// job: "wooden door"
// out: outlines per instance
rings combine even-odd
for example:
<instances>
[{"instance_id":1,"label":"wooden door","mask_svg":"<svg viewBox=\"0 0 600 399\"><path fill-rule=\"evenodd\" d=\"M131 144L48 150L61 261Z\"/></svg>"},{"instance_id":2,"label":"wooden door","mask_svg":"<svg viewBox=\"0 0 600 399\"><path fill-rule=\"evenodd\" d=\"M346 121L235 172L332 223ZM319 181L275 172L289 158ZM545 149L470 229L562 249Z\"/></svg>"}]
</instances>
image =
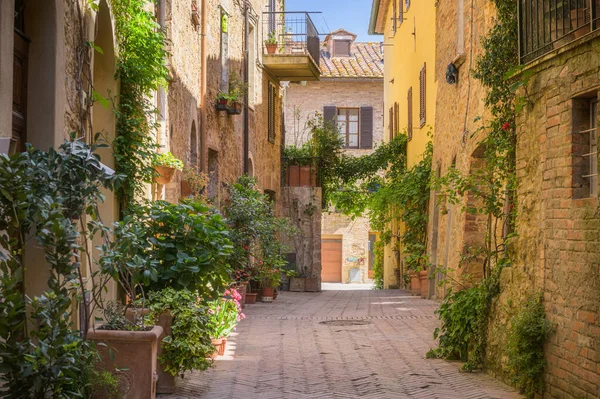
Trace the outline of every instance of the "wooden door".
<instances>
[{"instance_id":1,"label":"wooden door","mask_svg":"<svg viewBox=\"0 0 600 399\"><path fill-rule=\"evenodd\" d=\"M19 32L15 31L14 36L13 71L13 91L12 114L12 139L11 152L23 152L26 139L27 91L28 59L28 40Z\"/></svg>"},{"instance_id":2,"label":"wooden door","mask_svg":"<svg viewBox=\"0 0 600 399\"><path fill-rule=\"evenodd\" d=\"M322 270L321 277L323 282L342 282L342 239L323 239L321 251L322 255Z\"/></svg>"}]
</instances>

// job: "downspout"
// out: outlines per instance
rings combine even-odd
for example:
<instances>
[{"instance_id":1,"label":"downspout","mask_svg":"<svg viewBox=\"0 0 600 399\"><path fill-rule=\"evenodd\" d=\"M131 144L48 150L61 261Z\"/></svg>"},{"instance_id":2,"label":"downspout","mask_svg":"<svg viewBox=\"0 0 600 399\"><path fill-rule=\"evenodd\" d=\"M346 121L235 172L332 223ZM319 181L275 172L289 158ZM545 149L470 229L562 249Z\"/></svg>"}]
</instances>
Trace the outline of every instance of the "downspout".
<instances>
[{"instance_id":1,"label":"downspout","mask_svg":"<svg viewBox=\"0 0 600 399\"><path fill-rule=\"evenodd\" d=\"M200 137L201 141L200 156L200 170L202 171L207 170L207 144L208 140L207 117L207 35L207 17L206 4L208 0L202 0L201 11L201 67L200 90Z\"/></svg>"},{"instance_id":2,"label":"downspout","mask_svg":"<svg viewBox=\"0 0 600 399\"><path fill-rule=\"evenodd\" d=\"M243 130L244 128L243 159L243 171L246 176L248 174L249 142L249 102L248 89L246 89L244 95L244 122ZM249 48L248 44L249 34L249 6L247 2L245 4L245 18L244 41L244 87L248 88L249 80L249 65L250 61L249 56Z\"/></svg>"}]
</instances>

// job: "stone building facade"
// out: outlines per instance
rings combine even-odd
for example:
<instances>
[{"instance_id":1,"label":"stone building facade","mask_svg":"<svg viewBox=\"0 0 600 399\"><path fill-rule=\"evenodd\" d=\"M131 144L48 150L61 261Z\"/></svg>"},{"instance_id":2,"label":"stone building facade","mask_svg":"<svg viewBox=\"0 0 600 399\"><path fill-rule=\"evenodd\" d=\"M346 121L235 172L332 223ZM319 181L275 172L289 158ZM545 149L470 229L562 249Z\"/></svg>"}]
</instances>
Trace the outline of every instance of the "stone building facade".
<instances>
[{"instance_id":1,"label":"stone building facade","mask_svg":"<svg viewBox=\"0 0 600 399\"><path fill-rule=\"evenodd\" d=\"M166 0L160 3L158 14L167 34L169 55L168 62L171 78L168 90L158 95L163 121L161 144L184 162L186 167L205 172L209 178L208 194L217 204L223 199L224 187L246 172L257 178L259 188L271 193L277 201L280 196L280 167L282 130L281 125L282 105L279 79L271 75L263 66L262 57L264 50L264 26L269 15L264 13L271 3L267 0L255 0L247 2L232 0L208 0L198 4L195 16L190 1ZM247 86L248 104L238 115L216 109L217 96L226 92L235 84ZM159 195L164 195L169 201L175 201L187 194L182 173L178 173ZM245 166L244 145L245 123L247 123L248 145L247 170ZM274 134L269 138L269 116L272 112ZM245 83L245 71L246 55L248 59L248 79ZM276 4L274 12L281 11L281 5ZM269 103L269 95L274 96L273 102Z\"/></svg>"},{"instance_id":2,"label":"stone building facade","mask_svg":"<svg viewBox=\"0 0 600 399\"><path fill-rule=\"evenodd\" d=\"M344 121L349 120L346 112L352 112L357 121L355 126L339 132L347 139L346 153L356 156L370 154L378 144L383 143L383 55L380 43L355 42L356 35L341 29L327 36L321 45L321 80L299 84L290 84L285 90L285 135L286 145L300 146L310 139L310 132L306 123L318 113L337 120L338 128L345 129ZM322 274L323 282L365 283L371 281L372 271L370 252L377 233L370 231L368 217L350 218L334 211L323 212L321 225L322 249ZM361 142L361 128L370 123L372 127L370 143Z\"/></svg>"},{"instance_id":3,"label":"stone building facade","mask_svg":"<svg viewBox=\"0 0 600 399\"><path fill-rule=\"evenodd\" d=\"M485 91L480 82L468 75L482 53L481 40L494 23L495 9L491 2L475 0L474 7L466 6L464 0L457 3L440 2L437 6L436 21L436 52L435 75L439 77L436 96L437 100L432 165L432 171L437 177L445 175L450 168L455 168L464 176L468 176L478 165L481 150L480 145L486 130L480 129L486 116L486 111L484 101ZM428 235L428 253L432 264L436 266L438 272L432 268L433 278L436 284L429 284L429 296L443 298L448 290L446 272L452 279L463 273L476 273L480 265L473 265L467 270L458 266L466 247L480 244L485 234L485 226L476 222L477 215L469 214L463 211L469 199L468 195L462 198L462 202L457 204L445 203L441 204L437 192L432 192L430 200ZM445 81L446 71L453 66L458 70L458 79L453 85Z\"/></svg>"}]
</instances>

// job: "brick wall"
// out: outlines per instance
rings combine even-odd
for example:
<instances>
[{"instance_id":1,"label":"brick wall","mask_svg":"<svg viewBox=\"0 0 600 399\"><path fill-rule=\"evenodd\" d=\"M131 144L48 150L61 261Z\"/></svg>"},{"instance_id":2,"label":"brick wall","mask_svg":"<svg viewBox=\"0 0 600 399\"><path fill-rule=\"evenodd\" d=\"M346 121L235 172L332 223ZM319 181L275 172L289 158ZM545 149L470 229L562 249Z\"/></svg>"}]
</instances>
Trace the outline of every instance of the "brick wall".
<instances>
[{"instance_id":1,"label":"brick wall","mask_svg":"<svg viewBox=\"0 0 600 399\"><path fill-rule=\"evenodd\" d=\"M573 128L577 129L577 96L597 97L600 84L600 39L596 38L578 46L574 44L562 50L558 56L550 55L531 66L534 73L528 89L531 103L518 117L517 172L519 181L518 198L517 241L514 246L514 267L502 277L506 292L502 299L505 303L529 289L542 290L548 319L553 323L555 330L546 346L547 364L545 398L600 397L600 245L600 217L597 197L578 199L572 173L578 173L573 157L574 141Z\"/></svg>"}]
</instances>

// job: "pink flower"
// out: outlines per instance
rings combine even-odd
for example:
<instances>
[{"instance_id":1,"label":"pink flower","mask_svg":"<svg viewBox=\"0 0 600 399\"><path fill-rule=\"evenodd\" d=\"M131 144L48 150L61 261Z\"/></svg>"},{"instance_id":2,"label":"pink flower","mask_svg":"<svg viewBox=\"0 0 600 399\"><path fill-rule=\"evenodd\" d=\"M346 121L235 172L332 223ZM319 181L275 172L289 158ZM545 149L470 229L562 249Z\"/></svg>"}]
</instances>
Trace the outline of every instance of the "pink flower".
<instances>
[{"instance_id":1,"label":"pink flower","mask_svg":"<svg viewBox=\"0 0 600 399\"><path fill-rule=\"evenodd\" d=\"M504 131L508 131L509 130L511 126L509 122L505 122L502 126L502 128Z\"/></svg>"}]
</instances>

